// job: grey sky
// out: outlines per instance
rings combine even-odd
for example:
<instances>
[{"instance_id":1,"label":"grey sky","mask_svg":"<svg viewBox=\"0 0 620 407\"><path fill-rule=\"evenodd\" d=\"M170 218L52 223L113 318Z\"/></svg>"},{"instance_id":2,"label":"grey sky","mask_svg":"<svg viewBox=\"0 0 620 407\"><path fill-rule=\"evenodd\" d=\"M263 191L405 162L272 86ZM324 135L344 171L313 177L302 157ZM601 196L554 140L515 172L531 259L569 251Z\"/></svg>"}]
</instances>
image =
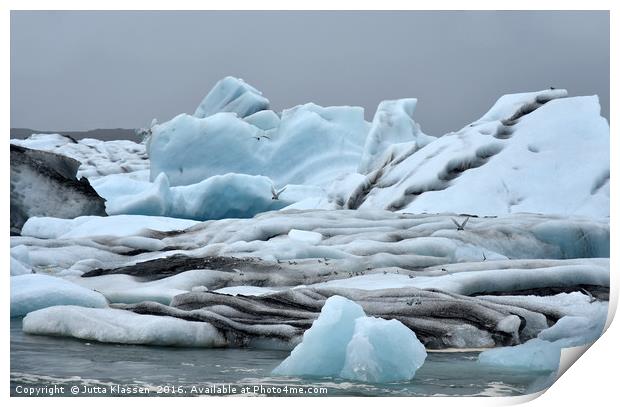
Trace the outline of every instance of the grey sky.
<instances>
[{"instance_id":1,"label":"grey sky","mask_svg":"<svg viewBox=\"0 0 620 407\"><path fill-rule=\"evenodd\" d=\"M95 128L129 128L147 126L155 116L161 122L183 112L191 113L216 81L227 75L239 76L263 92L276 111L310 101L323 105L359 105L365 108L370 121L380 100L416 96L419 101L415 116L425 132L435 135L458 129L482 115L501 94L537 90L551 86L568 88L570 95L600 95L603 115L609 117L609 14L605 12L185 12L11 12L11 127L26 127L43 130L85 130Z\"/></svg>"}]
</instances>

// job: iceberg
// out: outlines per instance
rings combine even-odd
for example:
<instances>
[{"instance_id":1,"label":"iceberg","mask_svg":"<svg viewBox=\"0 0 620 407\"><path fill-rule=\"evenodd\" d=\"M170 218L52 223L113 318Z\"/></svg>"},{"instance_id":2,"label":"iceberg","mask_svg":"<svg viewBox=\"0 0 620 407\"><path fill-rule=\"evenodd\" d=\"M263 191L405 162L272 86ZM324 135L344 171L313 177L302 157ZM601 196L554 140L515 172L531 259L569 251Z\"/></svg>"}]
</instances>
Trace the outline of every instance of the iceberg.
<instances>
[{"instance_id":1,"label":"iceberg","mask_svg":"<svg viewBox=\"0 0 620 407\"><path fill-rule=\"evenodd\" d=\"M301 376L329 376L338 377L343 368L347 352L347 347L354 333L356 318L366 317L362 307L352 301L340 296L331 296L325 303L318 318L313 323L311 328L304 333L302 342L293 349L291 353L272 373L276 375Z\"/></svg>"},{"instance_id":2,"label":"iceberg","mask_svg":"<svg viewBox=\"0 0 620 407\"><path fill-rule=\"evenodd\" d=\"M17 317L25 315L33 311L57 305L80 305L85 307L104 308L108 306L108 302L103 295L95 291L85 288L63 279L51 276L39 274L26 274L26 275L11 276L10 304L11 302L11 317Z\"/></svg>"},{"instance_id":3,"label":"iceberg","mask_svg":"<svg viewBox=\"0 0 620 407\"><path fill-rule=\"evenodd\" d=\"M501 97L490 111L477 121L456 132L442 136L418 149L397 148L382 161L383 169L378 173L370 172L358 188L347 208L382 208L394 211L420 213L450 212L483 215L497 215L520 212L597 216L609 216L609 125L601 115L597 96L577 97L566 97L566 91L549 90ZM382 145L369 139L367 145Z\"/></svg>"},{"instance_id":4,"label":"iceberg","mask_svg":"<svg viewBox=\"0 0 620 407\"><path fill-rule=\"evenodd\" d=\"M557 370L559 366L562 346L558 343L546 341L541 339L535 338L523 344L512 347L507 347L490 349L480 353L478 360L480 364L484 365L531 371L553 371Z\"/></svg>"},{"instance_id":5,"label":"iceberg","mask_svg":"<svg viewBox=\"0 0 620 407\"><path fill-rule=\"evenodd\" d=\"M390 382L411 380L426 358L426 351L413 332L397 320L387 320L367 316L359 305L352 301L338 295L328 298L311 328L305 332L301 343L294 348L289 357L282 362L272 373L276 375L297 376L338 377L353 380L367 382Z\"/></svg>"}]
</instances>

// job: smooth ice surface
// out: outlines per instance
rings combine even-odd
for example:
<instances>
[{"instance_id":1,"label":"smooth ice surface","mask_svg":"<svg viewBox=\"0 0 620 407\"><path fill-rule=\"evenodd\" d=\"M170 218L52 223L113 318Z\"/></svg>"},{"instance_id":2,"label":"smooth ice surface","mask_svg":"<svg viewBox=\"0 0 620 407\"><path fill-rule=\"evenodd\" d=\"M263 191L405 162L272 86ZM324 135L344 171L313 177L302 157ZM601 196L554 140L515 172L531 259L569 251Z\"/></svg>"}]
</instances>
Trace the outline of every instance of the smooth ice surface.
<instances>
[{"instance_id":1,"label":"smooth ice surface","mask_svg":"<svg viewBox=\"0 0 620 407\"><path fill-rule=\"evenodd\" d=\"M80 305L85 307L102 308L107 307L108 303L103 295L92 290L80 286L60 278L39 274L28 274L26 275L11 276L11 283L10 297L11 307L11 317L23 316L32 311L56 305Z\"/></svg>"},{"instance_id":2,"label":"smooth ice surface","mask_svg":"<svg viewBox=\"0 0 620 407\"><path fill-rule=\"evenodd\" d=\"M54 306L29 313L23 320L23 331L32 334L62 336L68 336L80 339L114 343L154 345L159 346L181 346L214 347L226 346L225 340L211 324L184 320L165 316L140 315L129 311L114 309L96 309L77 306Z\"/></svg>"},{"instance_id":3,"label":"smooth ice surface","mask_svg":"<svg viewBox=\"0 0 620 407\"><path fill-rule=\"evenodd\" d=\"M229 76L219 81L215 85L199 105L194 114L197 118L203 118L221 112L231 112L236 114L242 118L252 114L269 108L269 100L263 97L261 93L253 87L242 80L231 76Z\"/></svg>"},{"instance_id":4,"label":"smooth ice surface","mask_svg":"<svg viewBox=\"0 0 620 407\"><path fill-rule=\"evenodd\" d=\"M305 332L302 341L280 365L272 373L277 375L296 376L340 377L352 380L367 382L385 382L410 380L426 358L426 351L413 332L398 321L367 317L361 307L354 302L339 296L332 296L325 303L320 314L310 329Z\"/></svg>"}]
</instances>

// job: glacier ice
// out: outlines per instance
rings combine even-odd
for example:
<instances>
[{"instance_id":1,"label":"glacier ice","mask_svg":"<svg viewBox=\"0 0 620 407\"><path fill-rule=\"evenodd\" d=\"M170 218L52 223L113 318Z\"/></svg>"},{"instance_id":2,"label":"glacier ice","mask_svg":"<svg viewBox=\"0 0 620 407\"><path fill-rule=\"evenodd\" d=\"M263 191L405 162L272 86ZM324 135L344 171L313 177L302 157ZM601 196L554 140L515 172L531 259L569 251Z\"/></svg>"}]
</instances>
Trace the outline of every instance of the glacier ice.
<instances>
[{"instance_id":1,"label":"glacier ice","mask_svg":"<svg viewBox=\"0 0 620 407\"><path fill-rule=\"evenodd\" d=\"M161 173L165 173L173 186L195 184L216 175L222 175L230 173L267 176L279 187L289 184L326 184L338 173L354 171L360 158L367 128L363 115L363 109L358 107L321 107L310 103L283 111L277 128L263 130L229 113L219 113L203 118L182 114L165 123L154 126L148 149L152 181Z\"/></svg>"},{"instance_id":2,"label":"glacier ice","mask_svg":"<svg viewBox=\"0 0 620 407\"><path fill-rule=\"evenodd\" d=\"M194 114L195 117L202 118L207 117L220 112L231 112L242 118L253 114L259 111L265 110L269 108L269 100L262 96L260 92L253 87L242 80L231 76L228 76L216 83L216 84L199 105Z\"/></svg>"},{"instance_id":3,"label":"glacier ice","mask_svg":"<svg viewBox=\"0 0 620 407\"><path fill-rule=\"evenodd\" d=\"M10 304L11 302L11 317L16 317L25 315L32 311L56 305L80 305L86 307L102 308L108 305L107 301L103 295L99 293L57 277L39 274L26 274L11 277Z\"/></svg>"},{"instance_id":4,"label":"glacier ice","mask_svg":"<svg viewBox=\"0 0 620 407\"><path fill-rule=\"evenodd\" d=\"M359 167L359 173L366 174L377 169L385 162L390 161L387 156L397 154L401 150L407 150L412 153L433 141L435 137L428 136L421 132L420 126L413 120L413 113L417 103L417 99L400 99L394 100L382 101L378 107L365 142L364 150Z\"/></svg>"},{"instance_id":5,"label":"glacier ice","mask_svg":"<svg viewBox=\"0 0 620 407\"><path fill-rule=\"evenodd\" d=\"M207 323L188 321L165 316L142 315L120 309L98 309L67 305L59 305L31 312L23 319L23 331L31 334L65 336L102 342L164 346L220 347L226 344L224 339L213 326Z\"/></svg>"},{"instance_id":6,"label":"glacier ice","mask_svg":"<svg viewBox=\"0 0 620 407\"><path fill-rule=\"evenodd\" d=\"M424 134L412 117L417 102L415 98L380 102L371 125L365 121L362 108L349 106L321 107L310 103L283 110L280 114L268 109L268 102L257 90L238 79L227 77L218 83L193 115L182 114L165 123L153 125L149 142L141 144L124 141L104 142L85 138L76 143L61 135L34 135L27 140L11 140L12 144L58 153L80 160L79 176L86 176L99 194L108 200L107 213L163 214L165 209L176 216L201 220L222 216L252 216L255 212L282 209L384 209L400 212L446 212L494 215L522 212L608 217L609 213L609 125L601 116L597 96L568 97L566 90L550 90L502 96L481 118L460 130L437 138ZM250 211L228 210L202 212L205 218L188 212L185 197L211 192L203 183L215 176L229 176L217 180L217 191L224 189L227 182L234 191L254 182L235 175L261 176L276 187L316 187L312 194L287 195L286 205L264 203ZM162 184L152 184L163 171L170 187L187 186L188 190L167 196L168 201L147 202ZM235 195L244 200L262 200L262 196L240 193ZM222 201L217 204L226 206L235 201Z\"/></svg>"},{"instance_id":7,"label":"glacier ice","mask_svg":"<svg viewBox=\"0 0 620 407\"><path fill-rule=\"evenodd\" d=\"M244 121L260 129L265 131L274 129L278 127L280 123L280 118L274 111L270 110L262 110L244 118Z\"/></svg>"},{"instance_id":8,"label":"glacier ice","mask_svg":"<svg viewBox=\"0 0 620 407\"><path fill-rule=\"evenodd\" d=\"M397 320L386 320L379 318L367 317L362 308L352 301L340 296L332 296L325 303L320 314L310 329L305 332L302 341L280 365L272 373L277 375L300 376L341 377L347 379L366 382L389 382L411 380L426 358L426 351L413 332Z\"/></svg>"},{"instance_id":9,"label":"glacier ice","mask_svg":"<svg viewBox=\"0 0 620 407\"><path fill-rule=\"evenodd\" d=\"M430 212L451 212L484 215L495 215L518 212L550 213L595 216L609 216L609 125L601 115L597 96L564 98L566 91L550 90L540 92L501 98L491 110L479 120L457 132L441 137L412 153L402 149L387 162L380 173L366 180L354 202L361 208L384 208L389 210L419 213Z\"/></svg>"},{"instance_id":10,"label":"glacier ice","mask_svg":"<svg viewBox=\"0 0 620 407\"><path fill-rule=\"evenodd\" d=\"M165 173L160 173L153 183L141 183L144 188L135 193L102 195L107 199L106 208L109 214L131 214L202 220L232 218L249 218L259 213L280 209L294 202L287 200L288 194L277 200L272 199L271 190L272 182L264 176L229 173L210 177L201 182L192 185L171 187L167 177Z\"/></svg>"}]
</instances>

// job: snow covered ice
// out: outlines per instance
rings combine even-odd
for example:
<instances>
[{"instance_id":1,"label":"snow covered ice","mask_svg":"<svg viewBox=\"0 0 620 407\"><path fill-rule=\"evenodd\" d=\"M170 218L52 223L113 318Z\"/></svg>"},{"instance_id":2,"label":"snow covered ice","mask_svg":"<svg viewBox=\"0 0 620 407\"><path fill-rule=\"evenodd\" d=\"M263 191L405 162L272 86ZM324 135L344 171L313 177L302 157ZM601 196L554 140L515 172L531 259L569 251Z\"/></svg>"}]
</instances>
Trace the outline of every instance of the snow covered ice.
<instances>
[{"instance_id":1,"label":"snow covered ice","mask_svg":"<svg viewBox=\"0 0 620 407\"><path fill-rule=\"evenodd\" d=\"M333 296L326 301L319 316L310 329L305 332L301 343L291 353L273 372L277 375L300 376L336 377L365 382L389 382L411 380L426 358L426 351L413 332L398 321L367 317L360 306L343 297Z\"/></svg>"}]
</instances>

